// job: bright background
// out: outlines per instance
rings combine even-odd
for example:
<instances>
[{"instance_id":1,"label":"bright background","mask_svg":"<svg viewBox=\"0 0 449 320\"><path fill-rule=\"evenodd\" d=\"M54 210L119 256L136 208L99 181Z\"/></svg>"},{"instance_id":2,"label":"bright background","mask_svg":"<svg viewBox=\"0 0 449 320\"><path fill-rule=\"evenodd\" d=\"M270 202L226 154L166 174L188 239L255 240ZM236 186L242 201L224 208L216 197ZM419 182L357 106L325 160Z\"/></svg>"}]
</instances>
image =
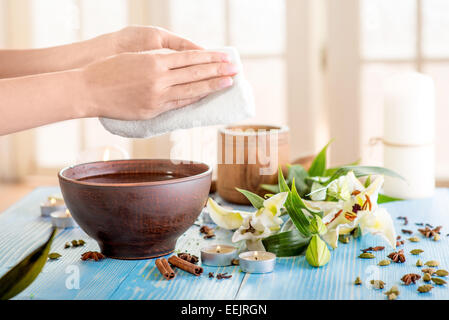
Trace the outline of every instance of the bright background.
<instances>
[{"instance_id":1,"label":"bright background","mask_svg":"<svg viewBox=\"0 0 449 320\"><path fill-rule=\"evenodd\" d=\"M405 70L417 70L431 75L435 79L437 93L436 158L437 177L440 183L449 180L449 148L446 140L449 136L449 16L449 0L202 0L0 0L0 48L46 47L90 38L103 33L114 31L131 24L158 25L188 37L202 45L211 48L229 45L237 47L241 53L247 78L254 87L258 115L246 123L285 124L291 128L291 149L292 159L316 153L331 137L335 139L331 153L331 163L344 164L360 158L364 164L382 165L382 145L370 146L370 138L382 136L383 81L391 74ZM115 144L128 151L132 157L167 157L175 144L177 156L215 163L216 128L202 128L179 131L149 140L124 139L107 133L95 118L62 122L0 138L0 179L4 181L24 181L46 177L54 178L61 167L73 164L82 150Z\"/></svg>"}]
</instances>

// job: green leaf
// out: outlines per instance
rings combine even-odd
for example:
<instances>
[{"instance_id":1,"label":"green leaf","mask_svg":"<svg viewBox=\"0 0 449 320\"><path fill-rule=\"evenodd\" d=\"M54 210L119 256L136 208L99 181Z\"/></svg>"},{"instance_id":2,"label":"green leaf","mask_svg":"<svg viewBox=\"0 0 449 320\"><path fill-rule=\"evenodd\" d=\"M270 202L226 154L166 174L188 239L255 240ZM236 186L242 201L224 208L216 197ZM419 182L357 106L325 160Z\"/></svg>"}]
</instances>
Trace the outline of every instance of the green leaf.
<instances>
[{"instance_id":1,"label":"green leaf","mask_svg":"<svg viewBox=\"0 0 449 320\"><path fill-rule=\"evenodd\" d=\"M287 178L287 182L291 182L292 183L294 179L295 181L295 185L298 191L298 192L301 196L305 195L308 191L309 187L306 182L306 180L309 176L307 172L304 168L304 167L298 164L297 165L293 165L289 166L289 170Z\"/></svg>"},{"instance_id":2,"label":"green leaf","mask_svg":"<svg viewBox=\"0 0 449 320\"><path fill-rule=\"evenodd\" d=\"M379 204L391 202L398 201L403 201L404 199L397 198L388 196L383 194L379 194L377 203Z\"/></svg>"},{"instance_id":3,"label":"green leaf","mask_svg":"<svg viewBox=\"0 0 449 320\"><path fill-rule=\"evenodd\" d=\"M366 188L371 184L371 175L369 175L366 179L364 185L365 189Z\"/></svg>"},{"instance_id":4,"label":"green leaf","mask_svg":"<svg viewBox=\"0 0 449 320\"><path fill-rule=\"evenodd\" d=\"M264 246L267 251L274 253L279 257L297 256L303 253L307 247L310 241L310 237L305 237L296 229L292 229L294 230L278 233L273 235L266 238L262 241Z\"/></svg>"},{"instance_id":5,"label":"green leaf","mask_svg":"<svg viewBox=\"0 0 449 320\"><path fill-rule=\"evenodd\" d=\"M326 185L342 176L346 175L348 172L353 171L355 176L358 177L373 175L383 175L398 178L405 180L402 176L395 172L389 169L383 167L371 166L344 166L337 170L326 183Z\"/></svg>"},{"instance_id":6,"label":"green leaf","mask_svg":"<svg viewBox=\"0 0 449 320\"><path fill-rule=\"evenodd\" d=\"M321 217L324 215L321 211L310 208L303 200L299 195L297 191L294 182L292 185L291 195L292 203L295 208L305 209L312 214ZM308 219L302 212L302 210L300 210L305 219L309 220Z\"/></svg>"},{"instance_id":7,"label":"green leaf","mask_svg":"<svg viewBox=\"0 0 449 320\"><path fill-rule=\"evenodd\" d=\"M298 230L305 236L310 236L310 232L308 228L309 225L309 221L302 211L300 207L295 207L292 197L292 193L286 182L282 172L279 168L278 178L279 188L281 192L288 192L288 196L286 201L284 205L292 221ZM294 183L293 181L292 187L294 187Z\"/></svg>"},{"instance_id":8,"label":"green leaf","mask_svg":"<svg viewBox=\"0 0 449 320\"><path fill-rule=\"evenodd\" d=\"M258 195L249 191L237 188L236 189L236 190L243 194L251 203L256 209L264 208L263 207L263 205L264 199Z\"/></svg>"},{"instance_id":9,"label":"green leaf","mask_svg":"<svg viewBox=\"0 0 449 320\"><path fill-rule=\"evenodd\" d=\"M342 167L342 166L337 166L339 167L333 167L325 170L324 176L329 177L333 175L336 171ZM348 164L343 166L345 166L356 166L360 164L360 159Z\"/></svg>"},{"instance_id":10,"label":"green leaf","mask_svg":"<svg viewBox=\"0 0 449 320\"><path fill-rule=\"evenodd\" d=\"M276 183L276 185L262 184L261 183L260 187L265 190L274 194L276 194L280 192L279 187Z\"/></svg>"},{"instance_id":11,"label":"green leaf","mask_svg":"<svg viewBox=\"0 0 449 320\"><path fill-rule=\"evenodd\" d=\"M311 176L322 176L325 174L326 168L326 155L327 149L330 144L333 141L331 140L318 154L313 161L310 168L309 167L308 174Z\"/></svg>"},{"instance_id":12,"label":"green leaf","mask_svg":"<svg viewBox=\"0 0 449 320\"><path fill-rule=\"evenodd\" d=\"M280 167L279 166L278 175L278 181L279 191L282 192L290 192L290 189L286 181L285 180L283 173Z\"/></svg>"},{"instance_id":13,"label":"green leaf","mask_svg":"<svg viewBox=\"0 0 449 320\"><path fill-rule=\"evenodd\" d=\"M12 298L21 292L31 284L39 274L44 266L47 260L51 245L56 233L56 229L54 229L46 242L31 253L9 271L0 279L0 300L7 300Z\"/></svg>"}]
</instances>

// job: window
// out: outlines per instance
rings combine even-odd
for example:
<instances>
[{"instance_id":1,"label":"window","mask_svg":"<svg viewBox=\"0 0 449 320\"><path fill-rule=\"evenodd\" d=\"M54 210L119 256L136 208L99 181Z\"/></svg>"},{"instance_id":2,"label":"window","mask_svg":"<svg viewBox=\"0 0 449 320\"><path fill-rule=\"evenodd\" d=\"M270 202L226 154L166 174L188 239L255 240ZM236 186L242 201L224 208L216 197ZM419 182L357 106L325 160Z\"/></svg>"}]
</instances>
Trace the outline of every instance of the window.
<instances>
[{"instance_id":1,"label":"window","mask_svg":"<svg viewBox=\"0 0 449 320\"><path fill-rule=\"evenodd\" d=\"M338 76L338 71L341 79L350 80L354 87L346 92L338 82L331 83L329 101L342 100L334 107L342 109L350 105L350 111L355 115L355 119L346 122L346 126L341 126L340 130L350 132L358 144L356 152L351 152L353 157L359 154L365 163L382 165L382 147L370 145L370 138L382 136L383 102L383 82L394 73L413 70L433 76L436 88L436 175L439 180L449 180L449 148L446 139L449 135L449 128L446 123L449 116L449 41L449 2L444 0L348 0L339 2L340 6L331 0L328 7L329 31L329 68L330 78ZM335 160L342 160L344 155L338 154ZM339 69L338 63L345 64L344 69ZM332 132L337 131L336 126ZM345 107L344 102L348 103Z\"/></svg>"},{"instance_id":2,"label":"window","mask_svg":"<svg viewBox=\"0 0 449 320\"><path fill-rule=\"evenodd\" d=\"M170 16L169 28L173 31L187 36L207 48L214 48L226 46L235 46L240 53L247 78L252 85L255 95L257 110L257 116L244 122L247 123L266 123L282 125L286 123L286 101L285 40L286 36L285 27L285 0L199 0L195 1L175 0L170 0L169 12ZM209 128L199 128L177 131L171 134L171 141L183 148L175 148L172 154L173 158L178 158L205 161L212 164L216 162L216 127Z\"/></svg>"}]
</instances>

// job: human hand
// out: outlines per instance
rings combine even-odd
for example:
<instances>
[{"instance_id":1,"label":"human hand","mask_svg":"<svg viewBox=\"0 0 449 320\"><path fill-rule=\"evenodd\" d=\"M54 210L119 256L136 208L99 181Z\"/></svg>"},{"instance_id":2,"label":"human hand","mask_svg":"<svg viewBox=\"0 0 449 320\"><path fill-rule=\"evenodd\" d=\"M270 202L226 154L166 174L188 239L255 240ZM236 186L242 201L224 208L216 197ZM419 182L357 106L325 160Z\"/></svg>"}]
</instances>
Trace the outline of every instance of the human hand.
<instances>
[{"instance_id":1,"label":"human hand","mask_svg":"<svg viewBox=\"0 0 449 320\"><path fill-rule=\"evenodd\" d=\"M197 101L211 93L227 88L233 84L232 76L238 72L235 66L230 63L227 54L202 50L189 50L184 51L165 53L152 52L140 53L124 53L90 64L82 69L84 87L88 97L88 101L86 114L91 117L104 117L125 120L142 120L152 118L166 111L188 105Z\"/></svg>"},{"instance_id":2,"label":"human hand","mask_svg":"<svg viewBox=\"0 0 449 320\"><path fill-rule=\"evenodd\" d=\"M160 27L144 26L129 26L115 32L102 35L96 38L91 39L87 41L90 52L95 54L96 56L94 60L117 54L128 52L138 52L162 49L170 49L178 51L191 50L199 50L204 48L188 40Z\"/></svg>"}]
</instances>

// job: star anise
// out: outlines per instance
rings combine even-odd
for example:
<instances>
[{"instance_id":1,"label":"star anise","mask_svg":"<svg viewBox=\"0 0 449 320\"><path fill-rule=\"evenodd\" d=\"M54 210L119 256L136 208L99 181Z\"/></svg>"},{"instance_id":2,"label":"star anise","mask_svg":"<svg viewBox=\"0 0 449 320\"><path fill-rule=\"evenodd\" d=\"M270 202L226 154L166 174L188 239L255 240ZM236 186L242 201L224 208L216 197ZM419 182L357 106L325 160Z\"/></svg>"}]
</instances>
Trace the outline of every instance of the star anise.
<instances>
[{"instance_id":1,"label":"star anise","mask_svg":"<svg viewBox=\"0 0 449 320\"><path fill-rule=\"evenodd\" d=\"M406 285L410 285L411 283L415 284L417 280L418 280L422 277L418 274L411 273L409 274L404 275L401 279L404 283Z\"/></svg>"},{"instance_id":2,"label":"star anise","mask_svg":"<svg viewBox=\"0 0 449 320\"><path fill-rule=\"evenodd\" d=\"M178 257L182 259L191 263L196 264L198 263L199 259L197 256L186 253L178 253Z\"/></svg>"},{"instance_id":3,"label":"star anise","mask_svg":"<svg viewBox=\"0 0 449 320\"><path fill-rule=\"evenodd\" d=\"M88 260L93 260L98 261L105 258L105 257L102 253L94 251L90 251L83 253L81 256L81 258L83 261Z\"/></svg>"},{"instance_id":4,"label":"star anise","mask_svg":"<svg viewBox=\"0 0 449 320\"><path fill-rule=\"evenodd\" d=\"M209 272L209 275L208 273L209 278L214 278L214 273L213 272Z\"/></svg>"},{"instance_id":5,"label":"star anise","mask_svg":"<svg viewBox=\"0 0 449 320\"><path fill-rule=\"evenodd\" d=\"M393 252L388 255L388 256L393 262L398 263L404 263L406 260L404 255L403 250L399 250L398 252Z\"/></svg>"},{"instance_id":6,"label":"star anise","mask_svg":"<svg viewBox=\"0 0 449 320\"><path fill-rule=\"evenodd\" d=\"M440 230L442 229L442 226L438 226L438 227L431 229L427 224L426 227L421 229L418 229L419 232L427 238L431 238L438 234L440 234Z\"/></svg>"},{"instance_id":7,"label":"star anise","mask_svg":"<svg viewBox=\"0 0 449 320\"><path fill-rule=\"evenodd\" d=\"M205 234L204 239L207 239L215 237L214 229L209 227L205 225L201 227L199 231L204 234Z\"/></svg>"}]
</instances>

